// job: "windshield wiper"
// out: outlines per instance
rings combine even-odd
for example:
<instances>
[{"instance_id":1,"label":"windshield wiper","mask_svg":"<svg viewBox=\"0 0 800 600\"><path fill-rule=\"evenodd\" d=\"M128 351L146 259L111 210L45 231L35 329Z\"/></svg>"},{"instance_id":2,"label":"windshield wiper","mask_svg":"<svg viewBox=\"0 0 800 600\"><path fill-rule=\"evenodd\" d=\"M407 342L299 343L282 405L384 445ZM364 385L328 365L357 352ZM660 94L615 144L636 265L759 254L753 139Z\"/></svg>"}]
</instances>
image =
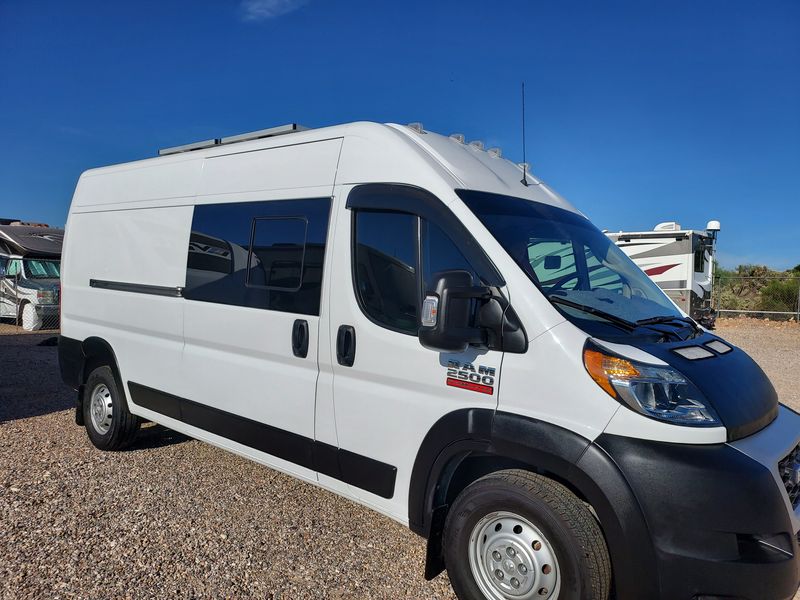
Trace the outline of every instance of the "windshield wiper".
<instances>
[{"instance_id":1,"label":"windshield wiper","mask_svg":"<svg viewBox=\"0 0 800 600\"><path fill-rule=\"evenodd\" d=\"M696 331L698 327L694 320L688 317L672 316L657 316L659 317L654 317L637 320L634 324L639 325L645 325L667 323L678 321L691 325Z\"/></svg>"},{"instance_id":2,"label":"windshield wiper","mask_svg":"<svg viewBox=\"0 0 800 600\"><path fill-rule=\"evenodd\" d=\"M637 328L637 324L612 314L588 305L577 303L557 295L553 294L548 296L551 302L564 305L602 318L628 331L633 331Z\"/></svg>"},{"instance_id":3,"label":"windshield wiper","mask_svg":"<svg viewBox=\"0 0 800 600\"><path fill-rule=\"evenodd\" d=\"M676 321L684 325L688 324L692 328L692 332L689 336L689 338L695 337L702 331L694 320L689 317L671 316L659 316L638 320L635 322L636 326L644 326L658 324L675 324ZM671 333L680 339L676 332Z\"/></svg>"}]
</instances>

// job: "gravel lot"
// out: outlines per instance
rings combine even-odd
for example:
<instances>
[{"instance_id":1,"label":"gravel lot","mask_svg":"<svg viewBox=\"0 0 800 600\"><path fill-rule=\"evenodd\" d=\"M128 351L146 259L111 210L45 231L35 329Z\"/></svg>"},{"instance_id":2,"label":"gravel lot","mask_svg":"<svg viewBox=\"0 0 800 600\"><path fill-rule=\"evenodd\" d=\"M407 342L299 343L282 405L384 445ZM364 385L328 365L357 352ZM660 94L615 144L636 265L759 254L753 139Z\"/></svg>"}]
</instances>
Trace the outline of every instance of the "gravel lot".
<instances>
[{"instance_id":1,"label":"gravel lot","mask_svg":"<svg viewBox=\"0 0 800 600\"><path fill-rule=\"evenodd\" d=\"M233 455L156 426L147 426L133 450L104 454L92 448L83 430L73 425L73 393L60 383L55 346L38 346L48 335L0 336L0 598L239 598L290 599L317 598L454 599L445 575L429 583L422 578L424 543L407 529L362 507ZM774 381L782 401L800 410L800 325L733 320L720 322L719 334L750 351Z\"/></svg>"}]
</instances>

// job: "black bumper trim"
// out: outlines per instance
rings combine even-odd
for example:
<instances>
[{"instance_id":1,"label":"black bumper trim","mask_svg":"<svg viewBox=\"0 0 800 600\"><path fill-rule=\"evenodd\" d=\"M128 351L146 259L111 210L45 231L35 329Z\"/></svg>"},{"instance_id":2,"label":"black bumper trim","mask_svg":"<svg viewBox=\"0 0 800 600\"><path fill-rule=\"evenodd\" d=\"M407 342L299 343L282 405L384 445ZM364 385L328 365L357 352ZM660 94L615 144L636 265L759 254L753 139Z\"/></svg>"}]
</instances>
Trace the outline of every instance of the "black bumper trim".
<instances>
[{"instance_id":1,"label":"black bumper trim","mask_svg":"<svg viewBox=\"0 0 800 600\"><path fill-rule=\"evenodd\" d=\"M700 446L657 442L603 434L592 444L607 453L622 471L644 514L655 552L659 586L659 598L674 600L708 596L752 600L785 600L792 597L800 583L800 549L782 493L769 469L727 444L705 445ZM783 551L771 549L759 540L781 545Z\"/></svg>"}]
</instances>

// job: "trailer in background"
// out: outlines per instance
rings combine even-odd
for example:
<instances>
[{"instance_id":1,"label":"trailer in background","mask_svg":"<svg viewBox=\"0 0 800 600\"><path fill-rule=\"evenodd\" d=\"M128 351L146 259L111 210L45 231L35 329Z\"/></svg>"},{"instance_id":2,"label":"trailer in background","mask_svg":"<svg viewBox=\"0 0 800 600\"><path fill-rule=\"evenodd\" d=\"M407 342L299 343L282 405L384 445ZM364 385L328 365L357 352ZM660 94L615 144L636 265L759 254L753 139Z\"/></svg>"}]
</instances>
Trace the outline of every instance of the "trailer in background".
<instances>
[{"instance_id":1,"label":"trailer in background","mask_svg":"<svg viewBox=\"0 0 800 600\"><path fill-rule=\"evenodd\" d=\"M720 227L719 221L709 221L705 230L685 230L676 222L659 223L652 231L606 233L650 278L662 288L681 310L708 328L713 328L716 315L712 305L712 291L716 240Z\"/></svg>"}]
</instances>

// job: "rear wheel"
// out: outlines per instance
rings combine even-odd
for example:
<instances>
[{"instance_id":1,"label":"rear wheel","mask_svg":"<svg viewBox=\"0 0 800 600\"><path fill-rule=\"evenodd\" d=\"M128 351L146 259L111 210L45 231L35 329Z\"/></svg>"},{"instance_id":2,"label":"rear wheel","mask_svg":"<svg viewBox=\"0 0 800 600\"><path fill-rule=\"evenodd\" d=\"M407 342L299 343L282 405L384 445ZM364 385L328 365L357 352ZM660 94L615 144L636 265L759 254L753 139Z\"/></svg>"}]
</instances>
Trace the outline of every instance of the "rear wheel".
<instances>
[{"instance_id":1,"label":"rear wheel","mask_svg":"<svg viewBox=\"0 0 800 600\"><path fill-rule=\"evenodd\" d=\"M611 576L610 561L602 533L597 522L587 506L562 485L543 476L520 470L510 470L490 474L468 486L458 497L449 511L444 532L444 551L448 574L460 600L607 600L610 592Z\"/></svg>"},{"instance_id":2,"label":"rear wheel","mask_svg":"<svg viewBox=\"0 0 800 600\"><path fill-rule=\"evenodd\" d=\"M101 366L92 371L86 381L82 403L84 423L89 437L94 446L102 450L112 451L124 449L133 441L140 426L140 419L129 412L122 387L118 385L112 369L107 366Z\"/></svg>"}]
</instances>

